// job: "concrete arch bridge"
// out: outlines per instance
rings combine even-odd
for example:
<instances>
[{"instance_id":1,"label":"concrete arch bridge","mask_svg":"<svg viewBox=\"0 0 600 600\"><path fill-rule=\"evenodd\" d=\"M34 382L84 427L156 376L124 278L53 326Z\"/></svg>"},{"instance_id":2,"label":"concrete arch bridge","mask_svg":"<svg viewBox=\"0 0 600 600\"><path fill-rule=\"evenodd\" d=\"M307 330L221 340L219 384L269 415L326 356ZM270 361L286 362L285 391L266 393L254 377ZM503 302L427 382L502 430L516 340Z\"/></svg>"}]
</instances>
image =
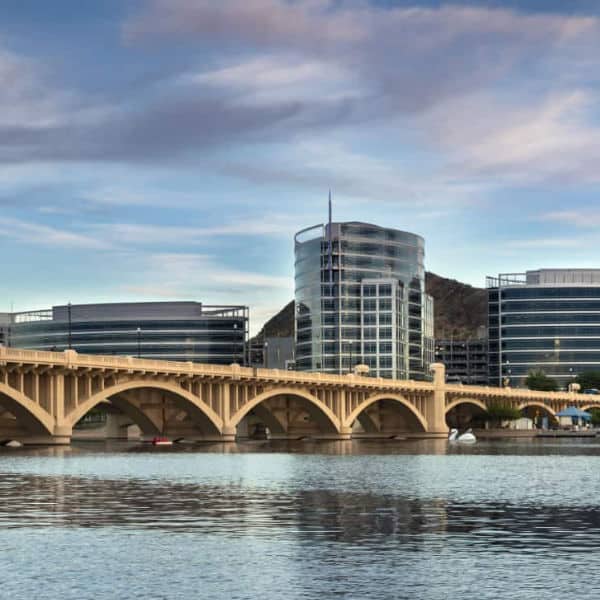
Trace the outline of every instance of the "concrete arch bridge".
<instances>
[{"instance_id":1,"label":"concrete arch bridge","mask_svg":"<svg viewBox=\"0 0 600 600\"><path fill-rule=\"evenodd\" d=\"M551 415L569 405L589 406L589 397L572 393L552 393L446 384L443 364L432 365L433 381L424 382L277 370L151 360L122 357L78 354L71 349L61 353L0 347L0 440L17 439L26 443L69 443L75 425L93 409L110 403L127 422L137 424L144 436L164 435L201 441L231 441L248 434L253 424L260 423L269 431L271 438L301 438L348 439L352 437L384 437L403 436L442 437L447 435L446 415L462 405L482 409L495 402L523 408L535 406Z\"/></svg>"}]
</instances>

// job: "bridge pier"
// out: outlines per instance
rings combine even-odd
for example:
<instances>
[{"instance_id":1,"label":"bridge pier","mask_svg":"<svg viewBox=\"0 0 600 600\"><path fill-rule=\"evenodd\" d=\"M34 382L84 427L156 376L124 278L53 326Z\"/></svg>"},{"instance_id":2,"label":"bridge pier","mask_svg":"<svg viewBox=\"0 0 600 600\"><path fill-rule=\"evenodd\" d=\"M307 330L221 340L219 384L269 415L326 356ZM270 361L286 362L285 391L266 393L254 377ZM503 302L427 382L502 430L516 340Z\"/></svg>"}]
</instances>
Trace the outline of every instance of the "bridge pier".
<instances>
[{"instance_id":1,"label":"bridge pier","mask_svg":"<svg viewBox=\"0 0 600 600\"><path fill-rule=\"evenodd\" d=\"M71 443L72 435L72 431L71 427L65 426L56 426L53 434L26 432L19 434L6 437L2 436L2 432L0 432L0 440L8 440L13 439L18 441L25 445L68 445Z\"/></svg>"},{"instance_id":2,"label":"bridge pier","mask_svg":"<svg viewBox=\"0 0 600 600\"><path fill-rule=\"evenodd\" d=\"M448 435L448 427L446 421L446 393L445 370L445 365L441 363L435 363L430 366L433 376L433 401L430 406L427 416L429 426L427 432L430 437L442 437Z\"/></svg>"},{"instance_id":3,"label":"bridge pier","mask_svg":"<svg viewBox=\"0 0 600 600\"><path fill-rule=\"evenodd\" d=\"M236 442L236 428L232 426L223 426L220 437L220 441L227 442Z\"/></svg>"},{"instance_id":4,"label":"bridge pier","mask_svg":"<svg viewBox=\"0 0 600 600\"><path fill-rule=\"evenodd\" d=\"M270 433L267 439L274 440L287 440L289 441L306 439L323 440L335 441L338 440L348 440L352 439L352 432L350 428L344 428L343 431L331 433L327 432L306 432L298 431L286 433Z\"/></svg>"},{"instance_id":5,"label":"bridge pier","mask_svg":"<svg viewBox=\"0 0 600 600\"><path fill-rule=\"evenodd\" d=\"M46 446L57 445L71 445L71 436L61 435L43 436L45 435L34 435L18 438L13 438L25 445L42 445Z\"/></svg>"}]
</instances>

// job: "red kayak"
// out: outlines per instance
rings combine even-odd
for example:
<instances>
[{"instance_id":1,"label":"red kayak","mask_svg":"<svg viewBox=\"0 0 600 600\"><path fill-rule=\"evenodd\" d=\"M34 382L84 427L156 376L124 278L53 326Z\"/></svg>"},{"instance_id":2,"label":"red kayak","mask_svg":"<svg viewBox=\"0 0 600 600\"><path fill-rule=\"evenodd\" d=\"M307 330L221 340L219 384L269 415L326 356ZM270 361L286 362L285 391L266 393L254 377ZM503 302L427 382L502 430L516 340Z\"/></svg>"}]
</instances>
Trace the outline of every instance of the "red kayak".
<instances>
[{"instance_id":1,"label":"red kayak","mask_svg":"<svg viewBox=\"0 0 600 600\"><path fill-rule=\"evenodd\" d=\"M165 437L154 437L152 440L152 444L155 446L168 446L173 445L173 442L169 439Z\"/></svg>"}]
</instances>

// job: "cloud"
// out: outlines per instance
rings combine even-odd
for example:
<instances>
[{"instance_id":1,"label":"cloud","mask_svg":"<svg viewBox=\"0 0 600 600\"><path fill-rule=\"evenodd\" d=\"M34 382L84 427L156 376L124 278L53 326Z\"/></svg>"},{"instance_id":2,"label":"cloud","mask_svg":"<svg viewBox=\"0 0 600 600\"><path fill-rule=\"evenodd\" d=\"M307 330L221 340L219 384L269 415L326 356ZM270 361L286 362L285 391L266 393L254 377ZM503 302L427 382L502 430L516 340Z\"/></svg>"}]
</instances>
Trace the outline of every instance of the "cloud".
<instances>
[{"instance_id":1,"label":"cloud","mask_svg":"<svg viewBox=\"0 0 600 600\"><path fill-rule=\"evenodd\" d=\"M550 238L542 238L522 240L510 240L503 243L506 248L515 249L574 249L586 246L589 241L581 238L575 238L571 237L565 238L552 237Z\"/></svg>"},{"instance_id":2,"label":"cloud","mask_svg":"<svg viewBox=\"0 0 600 600\"><path fill-rule=\"evenodd\" d=\"M261 218L233 221L211 226L186 226L131 223L101 223L92 225L90 229L98 238L112 240L116 243L138 246L145 246L159 244L164 245L190 245L206 243L210 238L232 236L239 237L290 236L297 228L297 221L290 216L266 214Z\"/></svg>"},{"instance_id":3,"label":"cloud","mask_svg":"<svg viewBox=\"0 0 600 600\"><path fill-rule=\"evenodd\" d=\"M197 289L200 285L204 290L233 292L248 288L289 289L292 285L290 277L281 277L255 272L245 272L229 268L213 256L207 254L159 252L130 256L135 261L140 262L142 277L146 274L150 275L155 281L163 283L165 288L175 290L180 296L182 290Z\"/></svg>"},{"instance_id":4,"label":"cloud","mask_svg":"<svg viewBox=\"0 0 600 600\"><path fill-rule=\"evenodd\" d=\"M467 182L480 179L520 181L595 181L596 166L590 157L600 132L591 114L599 93L589 85L600 63L600 22L599 18L520 12L511 9L448 5L432 8L371 5L359 2L342 3L325 0L247 0L243 3L232 0L153 0L123 24L126 54L135 43L137 51L160 51L160 44L189 44L190 64L97 97L52 85L39 65L11 54L0 60L16 92L0 91L0 106L19 106L19 116L0 122L0 162L76 161L156 163L210 168L217 153L233 148L293 143L307 137L337 137L342 130L360 140L363 134L376 131L386 146L411 145L429 159L438 179ZM293 185L301 177L321 185L326 166L316 167L299 162L297 170L281 168L280 175ZM261 174L250 161L230 167L232 171ZM268 166L265 177L273 179L278 175ZM219 62L206 62L217 53ZM559 152L566 142L570 152Z\"/></svg>"},{"instance_id":5,"label":"cloud","mask_svg":"<svg viewBox=\"0 0 600 600\"><path fill-rule=\"evenodd\" d=\"M463 120L448 122L444 114L437 114L435 121L438 132L442 132L443 143L454 156L452 160L453 168L481 177L489 178L500 173L513 182L533 181L576 182L600 182L600 172L592 166L592 158L600 153L600 129L593 125L592 108L597 100L591 93L580 90L571 90L547 98L538 106L512 106L511 112L490 99L473 99L463 104L461 112L464 116ZM485 103L487 107L487 117L477 120L477 107ZM469 125L464 124L468 118Z\"/></svg>"},{"instance_id":6,"label":"cloud","mask_svg":"<svg viewBox=\"0 0 600 600\"><path fill-rule=\"evenodd\" d=\"M589 50L597 47L598 22L596 18L543 14L526 14L507 9L449 5L438 8L376 6L365 3L340 3L323 0L288 2L284 0L247 0L242 7L234 0L223 0L216 5L212 0L155 0L146 11L132 18L125 26L126 35L133 40L148 39L156 36L173 38L187 37L205 45L216 44L227 48L232 40L247 51L270 54L292 53L311 60L327 61L359 74L372 87L369 102L379 98L379 108L386 106L388 111L421 111L425 107L442 103L446 98L467 93L495 82L523 64L536 64L548 57L577 60L589 56Z\"/></svg>"},{"instance_id":7,"label":"cloud","mask_svg":"<svg viewBox=\"0 0 600 600\"><path fill-rule=\"evenodd\" d=\"M0 217L0 236L29 244L55 247L89 249L96 250L105 250L112 247L104 241L85 235L49 226L24 221L12 218Z\"/></svg>"},{"instance_id":8,"label":"cloud","mask_svg":"<svg viewBox=\"0 0 600 600\"><path fill-rule=\"evenodd\" d=\"M275 236L290 239L298 227L298 220L291 215L267 214L260 217L243 219L239 218L208 226L163 225L148 223L99 223L80 221L77 225L77 231L32 222L10 217L0 217L0 236L22 242L53 247L110 250L118 252L157 246L174 246L181 247L212 243L215 238L271 237ZM41 206L38 211L43 215L68 215L57 207ZM187 254L179 255L185 263ZM188 255L198 260L199 254ZM165 253L166 260L172 255ZM245 277L239 276L240 281Z\"/></svg>"},{"instance_id":9,"label":"cloud","mask_svg":"<svg viewBox=\"0 0 600 600\"><path fill-rule=\"evenodd\" d=\"M436 207L454 205L468 205L476 200L481 201L482 184L461 181L450 173L440 170L428 170L424 176L422 169L417 170L413 162L400 155L387 154L382 157L357 149L353 149L343 143L324 140L315 136L298 140L280 152L275 148L268 162L259 157L247 159L243 162L230 161L218 167L224 174L237 177L258 185L287 183L310 188L323 194L325 190L332 188L337 196L342 196L346 202L378 202L398 205Z\"/></svg>"},{"instance_id":10,"label":"cloud","mask_svg":"<svg viewBox=\"0 0 600 600\"><path fill-rule=\"evenodd\" d=\"M362 94L361 86L349 69L333 61L320 60L316 58L303 59L298 57L284 55L280 56L264 55L237 63L210 70L182 74L178 80L180 85L193 86L198 90L208 87L227 91L236 96L236 101L241 104L268 104L290 101L317 102L321 104L335 102L346 102L353 98L358 99ZM317 89L319 96L314 96Z\"/></svg>"},{"instance_id":11,"label":"cloud","mask_svg":"<svg viewBox=\"0 0 600 600\"><path fill-rule=\"evenodd\" d=\"M150 36L169 36L191 35L214 41L228 39L231 44L242 42L253 44L286 45L307 45L320 47L335 42L348 42L358 40L363 34L363 29L353 13L332 14L330 1L324 0L312 0L291 3L278 0L251 0L241 3L231 0L221 0L217 3L207 0L194 1L184 0L157 0L150 3L150 8L129 20L122 29L126 41L135 42Z\"/></svg>"},{"instance_id":12,"label":"cloud","mask_svg":"<svg viewBox=\"0 0 600 600\"><path fill-rule=\"evenodd\" d=\"M595 181L597 169L588 158L600 133L588 109L598 104L597 92L586 86L599 67L600 21L595 17L519 12L511 9L448 5L437 8L415 7L382 8L364 3L341 3L322 1L247 0L242 7L232 0L215 3L208 0L156 0L125 25L124 32L130 42L186 37L205 45L228 45L230 39L247 53L258 53L258 57L233 63L199 77L199 81L229 88L232 94L244 89L255 98L302 98L305 103L299 114L314 108L306 98L320 96L317 74L329 73L346 92L344 109L328 124L321 113L309 123L300 118L288 123L289 131L354 124L359 130L365 122L386 123L388 135L406 139L407 130L420 131L422 144L442 151L446 171L464 179L506 177L512 181L575 180L580 177ZM304 178L319 181L319 173L307 169ZM293 56L285 65L271 56ZM292 183L296 181L293 173L283 170L281 176L289 175ZM297 90L298 82L306 79L305 90Z\"/></svg>"},{"instance_id":13,"label":"cloud","mask_svg":"<svg viewBox=\"0 0 600 600\"><path fill-rule=\"evenodd\" d=\"M588 210L582 209L577 211L573 210L555 211L546 213L540 216L538 220L558 223L560 226L572 226L578 228L595 228L600 226L600 210Z\"/></svg>"},{"instance_id":14,"label":"cloud","mask_svg":"<svg viewBox=\"0 0 600 600\"><path fill-rule=\"evenodd\" d=\"M144 254L123 254L121 262L129 272L135 273L127 283L120 286L118 293L132 295L137 298L196 299L208 304L238 304L251 306L253 317L251 323L253 333L259 329L262 322L256 315L273 315L293 294L293 279L289 277L280 277L258 272L232 269L211 255L192 253L178 253L161 252Z\"/></svg>"},{"instance_id":15,"label":"cloud","mask_svg":"<svg viewBox=\"0 0 600 600\"><path fill-rule=\"evenodd\" d=\"M68 110L73 107L74 99L71 94L46 86L48 77L37 62L14 53L0 47L0 80L2 84L0 88L0 131L11 132L22 128L33 132L55 126L61 121Z\"/></svg>"}]
</instances>

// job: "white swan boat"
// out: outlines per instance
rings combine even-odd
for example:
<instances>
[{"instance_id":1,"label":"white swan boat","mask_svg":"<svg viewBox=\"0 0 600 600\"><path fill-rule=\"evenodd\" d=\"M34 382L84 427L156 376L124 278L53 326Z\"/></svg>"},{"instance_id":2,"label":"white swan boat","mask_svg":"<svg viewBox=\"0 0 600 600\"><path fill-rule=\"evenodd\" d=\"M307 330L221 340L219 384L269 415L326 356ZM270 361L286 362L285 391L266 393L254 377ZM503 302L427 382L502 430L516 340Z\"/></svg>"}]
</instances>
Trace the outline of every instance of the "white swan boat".
<instances>
[{"instance_id":1,"label":"white swan boat","mask_svg":"<svg viewBox=\"0 0 600 600\"><path fill-rule=\"evenodd\" d=\"M472 429L468 429L464 434L459 435L457 429L453 428L450 432L448 440L451 442L468 443L474 443L477 441L476 436L472 433Z\"/></svg>"}]
</instances>

